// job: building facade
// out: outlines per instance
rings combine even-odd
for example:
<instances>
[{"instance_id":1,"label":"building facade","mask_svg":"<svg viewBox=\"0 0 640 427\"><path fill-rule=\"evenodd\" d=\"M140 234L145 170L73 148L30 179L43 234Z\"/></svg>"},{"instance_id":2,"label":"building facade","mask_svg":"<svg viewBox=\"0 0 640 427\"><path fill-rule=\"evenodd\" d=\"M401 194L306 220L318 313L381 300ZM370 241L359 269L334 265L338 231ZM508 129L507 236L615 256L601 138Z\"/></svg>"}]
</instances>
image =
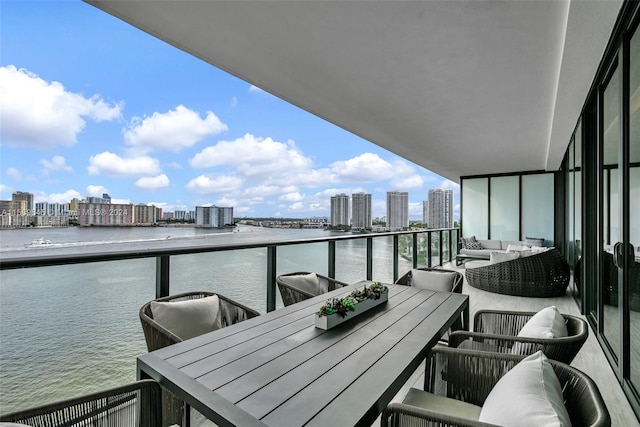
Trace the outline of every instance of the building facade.
<instances>
[{"instance_id":1,"label":"building facade","mask_svg":"<svg viewBox=\"0 0 640 427\"><path fill-rule=\"evenodd\" d=\"M408 228L409 224L408 217L408 192L392 191L387 193L387 229L390 231L396 231Z\"/></svg>"},{"instance_id":2,"label":"building facade","mask_svg":"<svg viewBox=\"0 0 640 427\"><path fill-rule=\"evenodd\" d=\"M365 229L371 230L372 226L372 209L371 194L360 193L352 193L352 213L351 224L352 228Z\"/></svg>"},{"instance_id":3,"label":"building facade","mask_svg":"<svg viewBox=\"0 0 640 427\"><path fill-rule=\"evenodd\" d=\"M78 221L78 225L83 226L126 226L134 224L134 205L130 204L91 203L84 203L79 203Z\"/></svg>"},{"instance_id":4,"label":"building facade","mask_svg":"<svg viewBox=\"0 0 640 427\"><path fill-rule=\"evenodd\" d=\"M17 202L24 201L26 204L26 210L29 211L23 214L29 216L34 209L34 194L27 192L17 191L12 194L12 201Z\"/></svg>"},{"instance_id":5,"label":"building facade","mask_svg":"<svg viewBox=\"0 0 640 427\"><path fill-rule=\"evenodd\" d=\"M330 222L331 226L349 226L349 196L345 194L338 194L331 197L331 204L330 211L331 209Z\"/></svg>"},{"instance_id":6,"label":"building facade","mask_svg":"<svg viewBox=\"0 0 640 427\"><path fill-rule=\"evenodd\" d=\"M427 223L429 228L453 228L453 190L431 189L428 193L428 221Z\"/></svg>"},{"instance_id":7,"label":"building facade","mask_svg":"<svg viewBox=\"0 0 640 427\"><path fill-rule=\"evenodd\" d=\"M196 219L195 221L196 227L209 228L222 228L228 226L232 226L234 222L233 219L233 207L219 207L215 206L197 206L195 213Z\"/></svg>"}]
</instances>

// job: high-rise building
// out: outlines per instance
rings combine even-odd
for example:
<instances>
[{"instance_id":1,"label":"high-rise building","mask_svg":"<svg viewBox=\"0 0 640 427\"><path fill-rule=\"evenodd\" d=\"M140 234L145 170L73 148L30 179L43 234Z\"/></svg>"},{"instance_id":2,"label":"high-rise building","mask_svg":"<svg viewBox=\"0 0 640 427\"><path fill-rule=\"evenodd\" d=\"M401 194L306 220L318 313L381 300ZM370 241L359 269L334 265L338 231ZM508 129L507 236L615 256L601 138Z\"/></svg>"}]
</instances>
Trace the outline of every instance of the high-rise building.
<instances>
[{"instance_id":1,"label":"high-rise building","mask_svg":"<svg viewBox=\"0 0 640 427\"><path fill-rule=\"evenodd\" d=\"M195 217L195 222L197 227L210 228L224 228L222 227L233 225L233 207L218 207L214 205L206 207L200 206L196 206Z\"/></svg>"},{"instance_id":2,"label":"high-rise building","mask_svg":"<svg viewBox=\"0 0 640 427\"><path fill-rule=\"evenodd\" d=\"M425 227L428 227L429 223L429 201L427 200L425 201L423 201L423 223Z\"/></svg>"},{"instance_id":3,"label":"high-rise building","mask_svg":"<svg viewBox=\"0 0 640 427\"><path fill-rule=\"evenodd\" d=\"M338 194L331 197L331 226L349 225L349 196L345 194Z\"/></svg>"},{"instance_id":4,"label":"high-rise building","mask_svg":"<svg viewBox=\"0 0 640 427\"><path fill-rule=\"evenodd\" d=\"M429 220L428 224L429 228L453 228L453 190L432 189L428 191L429 213Z\"/></svg>"},{"instance_id":5,"label":"high-rise building","mask_svg":"<svg viewBox=\"0 0 640 427\"><path fill-rule=\"evenodd\" d=\"M401 230L409 226L408 215L408 192L392 191L387 193L387 229L390 231L394 231Z\"/></svg>"},{"instance_id":6,"label":"high-rise building","mask_svg":"<svg viewBox=\"0 0 640 427\"><path fill-rule=\"evenodd\" d=\"M372 229L372 218L371 211L372 213L371 194L366 194L362 192L352 194L352 213L351 224L352 228L365 229Z\"/></svg>"},{"instance_id":7,"label":"high-rise building","mask_svg":"<svg viewBox=\"0 0 640 427\"><path fill-rule=\"evenodd\" d=\"M12 201L17 202L22 201L26 201L26 208L27 212L24 212L23 215L29 215L33 213L34 207L34 194L27 192L17 191L12 194Z\"/></svg>"}]
</instances>

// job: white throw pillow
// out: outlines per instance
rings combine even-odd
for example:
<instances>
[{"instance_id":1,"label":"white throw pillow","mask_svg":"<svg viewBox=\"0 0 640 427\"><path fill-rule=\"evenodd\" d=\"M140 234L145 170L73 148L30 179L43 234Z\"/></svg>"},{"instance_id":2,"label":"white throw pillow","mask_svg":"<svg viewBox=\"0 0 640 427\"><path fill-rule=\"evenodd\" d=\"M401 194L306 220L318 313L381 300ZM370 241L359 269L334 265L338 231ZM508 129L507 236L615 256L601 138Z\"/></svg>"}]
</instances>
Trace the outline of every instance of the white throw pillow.
<instances>
[{"instance_id":1,"label":"white throw pillow","mask_svg":"<svg viewBox=\"0 0 640 427\"><path fill-rule=\"evenodd\" d=\"M455 272L448 272L428 271L416 269L411 269L411 286L422 289L426 289L435 291L448 292L452 291L456 274Z\"/></svg>"},{"instance_id":2,"label":"white throw pillow","mask_svg":"<svg viewBox=\"0 0 640 427\"><path fill-rule=\"evenodd\" d=\"M530 250L530 247L525 245L508 245L507 249L505 250L508 252L519 252L523 251Z\"/></svg>"},{"instance_id":3,"label":"white throw pillow","mask_svg":"<svg viewBox=\"0 0 640 427\"><path fill-rule=\"evenodd\" d=\"M551 365L541 350L523 359L498 381L485 400L478 421L504 426L515 427L532 427L549 426L560 427L571 426L570 418L564 404L561 385Z\"/></svg>"},{"instance_id":4,"label":"white throw pillow","mask_svg":"<svg viewBox=\"0 0 640 427\"><path fill-rule=\"evenodd\" d=\"M568 335L565 319L555 306L551 306L543 309L536 313L523 327L518 334L517 337L538 338L554 338L567 337Z\"/></svg>"},{"instance_id":5,"label":"white throw pillow","mask_svg":"<svg viewBox=\"0 0 640 427\"><path fill-rule=\"evenodd\" d=\"M150 305L151 310L154 320L183 340L186 340L220 328L221 324L219 299L217 295L207 297L173 302L162 302L152 301Z\"/></svg>"},{"instance_id":6,"label":"white throw pillow","mask_svg":"<svg viewBox=\"0 0 640 427\"><path fill-rule=\"evenodd\" d=\"M285 283L295 288L312 294L316 296L321 294L322 292L319 286L318 276L314 273L307 274L281 276L281 280Z\"/></svg>"},{"instance_id":7,"label":"white throw pillow","mask_svg":"<svg viewBox=\"0 0 640 427\"><path fill-rule=\"evenodd\" d=\"M490 253L490 263L493 264L501 262L510 261L519 258L520 255L518 251L512 252L504 252L494 251Z\"/></svg>"}]
</instances>

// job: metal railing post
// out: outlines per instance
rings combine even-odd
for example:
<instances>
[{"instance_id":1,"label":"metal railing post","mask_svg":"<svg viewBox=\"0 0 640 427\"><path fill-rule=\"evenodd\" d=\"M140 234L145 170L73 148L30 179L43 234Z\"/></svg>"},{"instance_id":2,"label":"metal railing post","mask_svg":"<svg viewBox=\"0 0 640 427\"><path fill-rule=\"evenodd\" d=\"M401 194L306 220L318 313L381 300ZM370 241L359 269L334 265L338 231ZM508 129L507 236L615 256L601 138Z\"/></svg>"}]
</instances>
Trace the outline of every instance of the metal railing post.
<instances>
[{"instance_id":1,"label":"metal railing post","mask_svg":"<svg viewBox=\"0 0 640 427\"><path fill-rule=\"evenodd\" d=\"M412 265L414 269L417 268L418 247L417 235L419 234L415 233L412 233Z\"/></svg>"},{"instance_id":2,"label":"metal railing post","mask_svg":"<svg viewBox=\"0 0 640 427\"><path fill-rule=\"evenodd\" d=\"M433 232L429 231L427 237L427 267L430 268L432 267L432 233Z\"/></svg>"},{"instance_id":3,"label":"metal railing post","mask_svg":"<svg viewBox=\"0 0 640 427\"><path fill-rule=\"evenodd\" d=\"M267 308L267 313L276 309L276 267L277 265L276 260L277 250L277 246L273 245L269 245L267 248L267 302L266 300Z\"/></svg>"},{"instance_id":4,"label":"metal railing post","mask_svg":"<svg viewBox=\"0 0 640 427\"><path fill-rule=\"evenodd\" d=\"M333 278L335 279L336 263L336 242L334 241L329 241L328 244L328 277Z\"/></svg>"},{"instance_id":5,"label":"metal railing post","mask_svg":"<svg viewBox=\"0 0 640 427\"><path fill-rule=\"evenodd\" d=\"M168 255L156 256L156 298L160 298L162 297L169 296L170 286L170 256Z\"/></svg>"},{"instance_id":6,"label":"metal railing post","mask_svg":"<svg viewBox=\"0 0 640 427\"><path fill-rule=\"evenodd\" d=\"M442 266L443 264L443 229L439 230L439 266Z\"/></svg>"},{"instance_id":7,"label":"metal railing post","mask_svg":"<svg viewBox=\"0 0 640 427\"><path fill-rule=\"evenodd\" d=\"M398 235L393 235L393 241L392 245L393 255L392 260L393 258L393 280L394 284L395 282L398 278L399 272L398 273L399 266L398 259L399 239Z\"/></svg>"},{"instance_id":8,"label":"metal railing post","mask_svg":"<svg viewBox=\"0 0 640 427\"><path fill-rule=\"evenodd\" d=\"M366 242L366 274L367 280L371 281L373 277L373 237L367 237Z\"/></svg>"}]
</instances>

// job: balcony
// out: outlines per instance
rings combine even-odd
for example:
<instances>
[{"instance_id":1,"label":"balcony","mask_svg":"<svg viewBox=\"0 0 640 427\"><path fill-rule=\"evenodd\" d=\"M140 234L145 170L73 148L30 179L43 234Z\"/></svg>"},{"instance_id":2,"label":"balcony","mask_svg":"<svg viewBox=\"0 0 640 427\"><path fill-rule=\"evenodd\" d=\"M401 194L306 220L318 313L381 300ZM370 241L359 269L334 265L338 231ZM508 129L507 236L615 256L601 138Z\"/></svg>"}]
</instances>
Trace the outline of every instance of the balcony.
<instances>
[{"instance_id":1,"label":"balcony","mask_svg":"<svg viewBox=\"0 0 640 427\"><path fill-rule=\"evenodd\" d=\"M351 235L251 243L150 249L146 251L125 251L59 256L1 259L2 343L0 354L2 361L2 413L125 383L135 379L135 357L147 351L137 315L141 305L157 296L202 289L217 291L263 312L280 308L282 304L275 286L275 275L290 271L317 271L350 283L365 279L392 282L410 267L439 265L461 270L452 261L456 255L457 229L448 229L359 235ZM637 425L637 420L608 363L595 336L591 336L572 364L593 377L601 390L615 425ZM578 307L570 293L561 298L545 299L525 298L490 294L465 285L462 292L470 295L471 315L480 308L511 308L517 310L536 310L554 304L563 312L580 315ZM421 372L417 371L404 388L420 383Z\"/></svg>"}]
</instances>

